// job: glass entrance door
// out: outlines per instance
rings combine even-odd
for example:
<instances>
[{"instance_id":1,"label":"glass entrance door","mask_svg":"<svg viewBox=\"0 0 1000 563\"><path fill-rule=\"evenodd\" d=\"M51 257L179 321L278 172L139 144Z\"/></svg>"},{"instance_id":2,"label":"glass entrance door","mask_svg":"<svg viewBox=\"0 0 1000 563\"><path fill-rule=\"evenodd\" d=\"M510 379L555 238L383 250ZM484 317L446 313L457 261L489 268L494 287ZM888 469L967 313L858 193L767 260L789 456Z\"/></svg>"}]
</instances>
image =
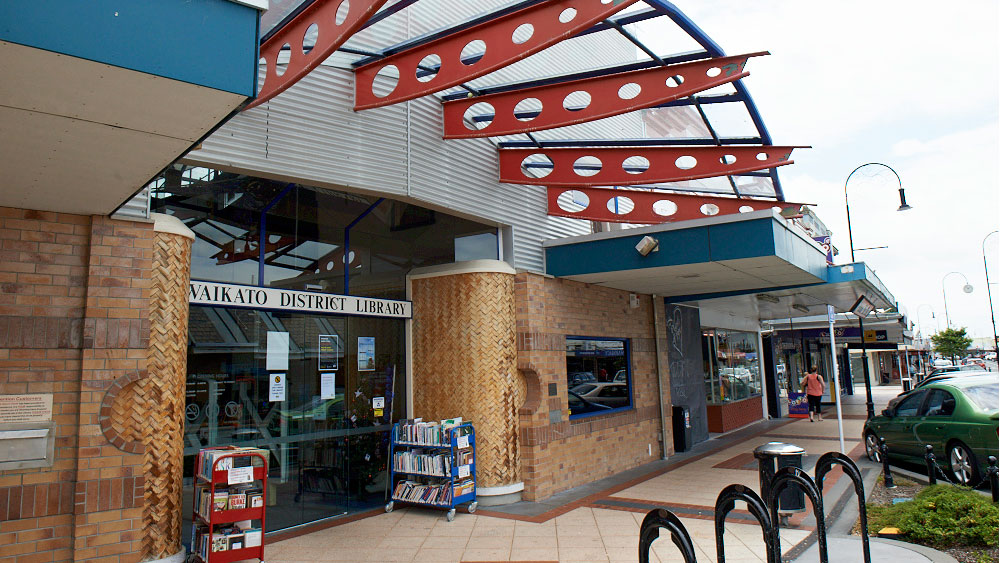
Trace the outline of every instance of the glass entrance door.
<instances>
[{"instance_id":1,"label":"glass entrance door","mask_svg":"<svg viewBox=\"0 0 1000 563\"><path fill-rule=\"evenodd\" d=\"M194 453L203 447L233 444L258 447L270 451L267 532L366 509L383 504L388 452L388 432L393 421L405 415L403 368L403 321L397 320L192 306L189 324L188 376L185 429L185 477L191 476ZM188 484L184 502L191 502Z\"/></svg>"}]
</instances>

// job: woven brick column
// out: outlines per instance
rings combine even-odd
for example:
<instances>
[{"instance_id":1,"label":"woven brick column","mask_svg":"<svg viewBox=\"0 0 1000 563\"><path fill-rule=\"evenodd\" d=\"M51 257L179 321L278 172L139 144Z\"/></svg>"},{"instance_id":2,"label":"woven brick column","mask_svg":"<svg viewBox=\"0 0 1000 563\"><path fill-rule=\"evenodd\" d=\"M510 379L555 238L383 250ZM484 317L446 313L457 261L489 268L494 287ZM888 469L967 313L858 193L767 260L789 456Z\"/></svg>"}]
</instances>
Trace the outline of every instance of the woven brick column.
<instances>
[{"instance_id":1,"label":"woven brick column","mask_svg":"<svg viewBox=\"0 0 1000 563\"><path fill-rule=\"evenodd\" d=\"M413 303L412 342L412 403L414 416L433 419L461 416L475 423L477 438L477 480L481 504L489 504L491 495L504 496L511 502L521 489L518 408L524 403L525 387L516 365L514 292L514 270L503 261L479 260L417 270L408 277L410 297Z\"/></svg>"},{"instance_id":2,"label":"woven brick column","mask_svg":"<svg viewBox=\"0 0 1000 563\"><path fill-rule=\"evenodd\" d=\"M186 374L188 314L188 297L193 233L179 221L170 216L154 214L155 219L150 310L150 327L148 377L142 382L141 391L147 408L144 414L144 474L145 478L142 546L144 559L160 559L178 553L181 549L182 487L183 467L183 434Z\"/></svg>"}]
</instances>

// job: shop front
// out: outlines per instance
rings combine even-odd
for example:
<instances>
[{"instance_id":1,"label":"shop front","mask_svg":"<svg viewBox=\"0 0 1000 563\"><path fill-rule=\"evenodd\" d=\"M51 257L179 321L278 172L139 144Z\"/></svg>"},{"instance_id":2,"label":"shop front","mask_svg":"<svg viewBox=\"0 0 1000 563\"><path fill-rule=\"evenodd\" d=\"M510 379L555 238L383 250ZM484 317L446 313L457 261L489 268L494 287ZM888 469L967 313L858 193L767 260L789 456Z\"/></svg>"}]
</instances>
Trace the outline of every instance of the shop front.
<instances>
[{"instance_id":1,"label":"shop front","mask_svg":"<svg viewBox=\"0 0 1000 563\"><path fill-rule=\"evenodd\" d=\"M201 448L228 445L254 446L270 451L267 531L274 531L383 505L391 424L408 415L406 324L413 312L406 298L405 276L412 268L452 262L464 258L497 258L496 229L411 205L197 167L176 167L157 181L152 192L154 211L174 216L193 231L187 348L187 380L184 411L184 501L190 502L194 457Z\"/></svg>"}]
</instances>

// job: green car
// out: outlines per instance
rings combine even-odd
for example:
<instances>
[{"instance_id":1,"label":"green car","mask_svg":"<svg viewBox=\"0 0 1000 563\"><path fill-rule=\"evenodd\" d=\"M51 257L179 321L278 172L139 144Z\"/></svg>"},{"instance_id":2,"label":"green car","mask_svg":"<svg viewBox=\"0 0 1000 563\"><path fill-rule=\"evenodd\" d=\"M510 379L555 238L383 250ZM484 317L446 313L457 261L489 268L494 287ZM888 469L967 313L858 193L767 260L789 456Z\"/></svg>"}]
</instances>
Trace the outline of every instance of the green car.
<instances>
[{"instance_id":1,"label":"green car","mask_svg":"<svg viewBox=\"0 0 1000 563\"><path fill-rule=\"evenodd\" d=\"M955 482L972 486L979 485L986 472L988 456L998 456L998 424L1000 405L1000 378L995 374L983 374L943 380L906 393L899 401L883 411L881 415L868 420L864 429L864 441L868 458L881 463L881 457L877 447L879 437L885 439L889 456L924 464L925 445L931 445L941 467L952 472Z\"/></svg>"}]
</instances>

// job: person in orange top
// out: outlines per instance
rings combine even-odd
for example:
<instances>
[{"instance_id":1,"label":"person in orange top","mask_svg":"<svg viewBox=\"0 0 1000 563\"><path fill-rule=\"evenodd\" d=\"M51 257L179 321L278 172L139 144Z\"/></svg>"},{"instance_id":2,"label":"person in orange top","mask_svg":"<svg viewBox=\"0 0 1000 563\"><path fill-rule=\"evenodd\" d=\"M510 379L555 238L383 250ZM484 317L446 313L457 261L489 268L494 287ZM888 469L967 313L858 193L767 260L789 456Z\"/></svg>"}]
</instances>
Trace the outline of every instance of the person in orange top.
<instances>
[{"instance_id":1,"label":"person in orange top","mask_svg":"<svg viewBox=\"0 0 1000 563\"><path fill-rule=\"evenodd\" d=\"M825 382L822 376L818 375L818 368L812 365L809 372L802 381L802 390L806 393L809 407L809 418L812 423L814 419L814 412L818 417L819 422L823 420L821 408L821 401L825 387Z\"/></svg>"}]
</instances>

